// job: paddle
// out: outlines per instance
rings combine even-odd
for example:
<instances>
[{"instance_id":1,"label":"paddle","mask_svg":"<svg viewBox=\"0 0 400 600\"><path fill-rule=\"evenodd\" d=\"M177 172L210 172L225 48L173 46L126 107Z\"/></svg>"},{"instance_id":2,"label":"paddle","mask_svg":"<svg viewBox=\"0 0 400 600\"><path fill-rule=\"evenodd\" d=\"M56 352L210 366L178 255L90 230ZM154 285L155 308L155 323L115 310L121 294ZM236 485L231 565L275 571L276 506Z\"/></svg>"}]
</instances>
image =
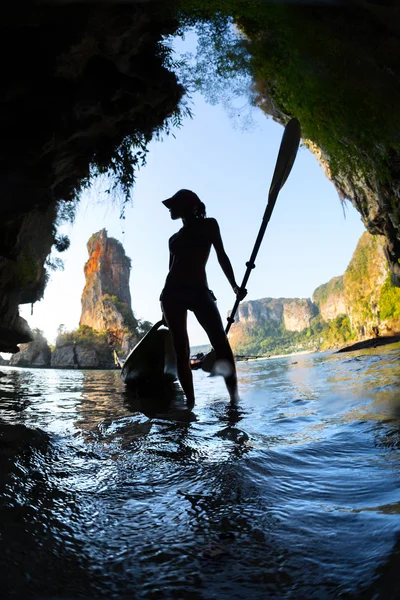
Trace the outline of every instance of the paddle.
<instances>
[{"instance_id":1,"label":"paddle","mask_svg":"<svg viewBox=\"0 0 400 600\"><path fill-rule=\"evenodd\" d=\"M262 242L267 226L271 216L279 193L287 179L293 166L296 156L300 141L301 135L300 123L297 118L292 118L287 124L283 134L268 196L268 202L250 259L246 264L247 268L240 288L245 288L251 272L255 267L255 260ZM204 359L201 365L202 369L207 372L211 372L213 368L215 360L215 352L213 349ZM228 324L225 330L227 335L233 322L240 301L237 296L228 320Z\"/></svg>"}]
</instances>

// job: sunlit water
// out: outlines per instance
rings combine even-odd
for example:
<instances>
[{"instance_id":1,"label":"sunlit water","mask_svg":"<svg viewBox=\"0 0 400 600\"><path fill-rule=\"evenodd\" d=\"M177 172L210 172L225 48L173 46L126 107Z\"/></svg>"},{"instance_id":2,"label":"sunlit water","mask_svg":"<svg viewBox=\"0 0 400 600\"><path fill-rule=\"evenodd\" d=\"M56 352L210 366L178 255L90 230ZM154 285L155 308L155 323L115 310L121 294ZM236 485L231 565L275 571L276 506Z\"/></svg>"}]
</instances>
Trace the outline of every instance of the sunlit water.
<instances>
[{"instance_id":1,"label":"sunlit water","mask_svg":"<svg viewBox=\"0 0 400 600\"><path fill-rule=\"evenodd\" d=\"M194 372L197 400L194 411L187 410L183 398L133 398L127 394L117 372L2 369L0 407L0 598L83 598L142 599L395 598L400 597L399 571L400 565L400 344L355 353L306 355L238 364L242 400L236 409L229 406L223 382L200 371Z\"/></svg>"}]
</instances>

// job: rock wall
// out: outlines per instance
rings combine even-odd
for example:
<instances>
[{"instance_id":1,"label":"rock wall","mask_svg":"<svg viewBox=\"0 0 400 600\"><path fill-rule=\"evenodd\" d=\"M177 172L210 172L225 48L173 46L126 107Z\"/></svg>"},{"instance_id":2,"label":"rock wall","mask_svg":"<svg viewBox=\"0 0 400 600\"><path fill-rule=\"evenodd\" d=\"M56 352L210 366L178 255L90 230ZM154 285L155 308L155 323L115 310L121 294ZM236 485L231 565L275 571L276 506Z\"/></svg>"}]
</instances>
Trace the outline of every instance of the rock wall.
<instances>
[{"instance_id":1,"label":"rock wall","mask_svg":"<svg viewBox=\"0 0 400 600\"><path fill-rule=\"evenodd\" d=\"M323 320L327 321L335 319L340 315L346 314L347 312L344 287L344 280L343 276L333 278L327 283L320 286L313 292L312 299L314 303L318 308L320 314Z\"/></svg>"},{"instance_id":2,"label":"rock wall","mask_svg":"<svg viewBox=\"0 0 400 600\"><path fill-rule=\"evenodd\" d=\"M259 300L245 301L240 304L229 334L230 343L234 350L245 348L249 341L256 338L261 342L265 336L281 337L283 331L300 332L309 327L312 319L317 313L317 308L310 299L286 298L264 298Z\"/></svg>"},{"instance_id":3,"label":"rock wall","mask_svg":"<svg viewBox=\"0 0 400 600\"><path fill-rule=\"evenodd\" d=\"M30 367L50 367L51 361L51 350L47 342L47 341L39 330L34 330L33 335L33 341L20 345L19 352L12 356L9 362L9 366Z\"/></svg>"},{"instance_id":4,"label":"rock wall","mask_svg":"<svg viewBox=\"0 0 400 600\"><path fill-rule=\"evenodd\" d=\"M42 298L46 280L46 271L44 263L54 241L54 233L52 227L56 214L56 207L53 203L46 207L38 207L28 213L13 216L6 227L4 221L0 222L0 351L9 352L18 352L17 343L27 343L33 339L33 335L26 321L19 316L18 305L33 303Z\"/></svg>"},{"instance_id":5,"label":"rock wall","mask_svg":"<svg viewBox=\"0 0 400 600\"><path fill-rule=\"evenodd\" d=\"M393 334L400 331L400 288L394 287L386 256L385 247L386 242L384 236L373 236L366 231L360 239L350 262L343 277L344 283L345 302L352 329L355 331L359 340L377 335Z\"/></svg>"},{"instance_id":6,"label":"rock wall","mask_svg":"<svg viewBox=\"0 0 400 600\"><path fill-rule=\"evenodd\" d=\"M309 326L311 320L316 313L316 308L310 299L300 299L294 298L290 299L282 298L277 299L271 298L265 298L258 300L243 302L240 304L235 318L235 322L232 326L232 335L239 324L247 327L262 322L271 321L277 323L283 322L285 327L289 331L301 331Z\"/></svg>"},{"instance_id":7,"label":"rock wall","mask_svg":"<svg viewBox=\"0 0 400 600\"><path fill-rule=\"evenodd\" d=\"M110 348L105 352L99 352L96 348L87 346L80 344L66 344L68 345L56 346L51 356L51 367L63 369L111 369L115 367L112 355L112 351Z\"/></svg>"},{"instance_id":8,"label":"rock wall","mask_svg":"<svg viewBox=\"0 0 400 600\"><path fill-rule=\"evenodd\" d=\"M282 300L270 298L264 298L264 299L242 302L239 306L235 318L235 323L239 323L249 325L262 321L270 321L281 322L283 314L283 305Z\"/></svg>"},{"instance_id":9,"label":"rock wall","mask_svg":"<svg viewBox=\"0 0 400 600\"><path fill-rule=\"evenodd\" d=\"M283 299L283 321L286 331L302 331L310 326L311 320L317 313L317 311L315 306L310 299Z\"/></svg>"}]
</instances>

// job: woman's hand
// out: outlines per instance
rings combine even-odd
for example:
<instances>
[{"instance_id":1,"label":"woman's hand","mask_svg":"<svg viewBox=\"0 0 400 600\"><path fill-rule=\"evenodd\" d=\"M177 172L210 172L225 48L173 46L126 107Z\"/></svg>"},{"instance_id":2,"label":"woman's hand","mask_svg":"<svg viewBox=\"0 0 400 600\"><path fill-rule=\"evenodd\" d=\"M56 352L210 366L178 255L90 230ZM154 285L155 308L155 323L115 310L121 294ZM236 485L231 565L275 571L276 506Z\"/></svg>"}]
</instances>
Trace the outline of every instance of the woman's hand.
<instances>
[{"instance_id":1,"label":"woman's hand","mask_svg":"<svg viewBox=\"0 0 400 600\"><path fill-rule=\"evenodd\" d=\"M240 286L236 285L233 288L233 290L239 300L240 301L244 299L247 294L247 289L245 288L241 288Z\"/></svg>"}]
</instances>

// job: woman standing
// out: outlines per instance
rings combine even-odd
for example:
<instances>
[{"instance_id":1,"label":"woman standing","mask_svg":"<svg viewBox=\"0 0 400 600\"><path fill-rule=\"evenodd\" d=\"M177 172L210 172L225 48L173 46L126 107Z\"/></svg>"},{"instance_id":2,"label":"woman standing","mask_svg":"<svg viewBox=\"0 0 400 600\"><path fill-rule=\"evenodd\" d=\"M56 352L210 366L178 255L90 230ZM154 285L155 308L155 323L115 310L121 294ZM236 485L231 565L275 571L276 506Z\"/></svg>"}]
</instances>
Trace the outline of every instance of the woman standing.
<instances>
[{"instance_id":1,"label":"woman standing","mask_svg":"<svg viewBox=\"0 0 400 600\"><path fill-rule=\"evenodd\" d=\"M183 227L169 239L170 258L168 275L160 298L163 316L172 336L177 359L178 377L189 404L193 405L195 400L190 362L190 349L187 331L187 311L191 309L207 334L216 354L216 361L225 361L224 378L231 400L236 400L238 396L236 371L234 359L222 322L213 293L209 290L206 275L206 266L212 245L215 249L220 266L240 301L248 292L237 285L230 261L224 249L217 221L213 218L206 218L205 206L194 192L183 189L162 203L170 210L171 220L182 219Z\"/></svg>"}]
</instances>

